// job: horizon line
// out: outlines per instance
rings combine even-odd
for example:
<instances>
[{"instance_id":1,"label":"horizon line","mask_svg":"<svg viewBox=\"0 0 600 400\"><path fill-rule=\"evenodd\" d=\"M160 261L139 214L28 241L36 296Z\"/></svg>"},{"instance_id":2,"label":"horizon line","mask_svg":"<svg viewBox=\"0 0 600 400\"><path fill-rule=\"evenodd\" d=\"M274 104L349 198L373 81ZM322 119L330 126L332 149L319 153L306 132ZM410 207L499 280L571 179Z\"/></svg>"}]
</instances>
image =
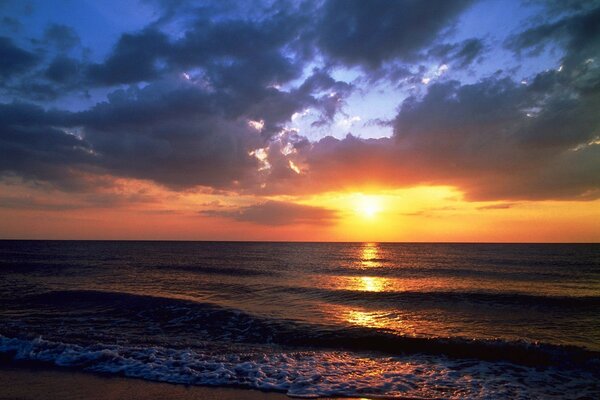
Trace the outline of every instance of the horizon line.
<instances>
[{"instance_id":1,"label":"horizon line","mask_svg":"<svg viewBox=\"0 0 600 400\"><path fill-rule=\"evenodd\" d=\"M484 241L314 241L292 240L218 240L196 239L44 239L34 238L30 239L16 238L0 238L0 242L17 241L76 242L183 242L188 243L192 242L199 243L274 243L321 244L362 244L366 243L389 244L558 244L569 244L598 245L600 242L579 242L575 241L571 242L531 242L523 241L519 242L503 241L494 242Z\"/></svg>"}]
</instances>

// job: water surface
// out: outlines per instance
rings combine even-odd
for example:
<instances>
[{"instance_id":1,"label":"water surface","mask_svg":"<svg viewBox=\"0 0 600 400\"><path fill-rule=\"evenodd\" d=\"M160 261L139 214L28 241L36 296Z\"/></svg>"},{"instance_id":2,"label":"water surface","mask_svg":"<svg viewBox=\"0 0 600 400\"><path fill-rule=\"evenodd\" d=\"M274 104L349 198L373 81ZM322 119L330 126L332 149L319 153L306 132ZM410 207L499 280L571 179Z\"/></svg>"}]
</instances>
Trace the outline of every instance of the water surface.
<instances>
[{"instance_id":1,"label":"water surface","mask_svg":"<svg viewBox=\"0 0 600 400\"><path fill-rule=\"evenodd\" d=\"M489 244L290 243L192 242L97 242L5 241L0 243L0 351L13 362L42 362L75 368L178 383L246 387L280 391L299 396L412 396L428 398L480 398L485 397L540 398L592 398L600 395L600 245Z\"/></svg>"}]
</instances>

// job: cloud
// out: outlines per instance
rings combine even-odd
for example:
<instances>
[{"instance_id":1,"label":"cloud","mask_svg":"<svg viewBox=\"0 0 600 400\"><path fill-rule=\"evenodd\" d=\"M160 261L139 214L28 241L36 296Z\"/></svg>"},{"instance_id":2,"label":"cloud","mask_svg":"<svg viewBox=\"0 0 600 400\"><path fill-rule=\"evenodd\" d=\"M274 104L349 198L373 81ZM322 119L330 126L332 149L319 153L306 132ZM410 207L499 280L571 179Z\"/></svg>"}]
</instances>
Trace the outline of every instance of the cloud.
<instances>
[{"instance_id":1,"label":"cloud","mask_svg":"<svg viewBox=\"0 0 600 400\"><path fill-rule=\"evenodd\" d=\"M21 210L25 209L30 210L59 211L63 211L81 208L78 205L66 203L50 202L30 196L0 196L0 208L4 208Z\"/></svg>"},{"instance_id":2,"label":"cloud","mask_svg":"<svg viewBox=\"0 0 600 400\"><path fill-rule=\"evenodd\" d=\"M131 88L111 93L108 100L86 111L75 113L48 111L36 106L14 103L0 108L1 171L29 179L47 181L66 188L81 185L80 171L150 180L177 190L201 186L255 194L297 194L374 187L404 187L422 184L453 185L462 189L471 200L590 199L600 197L599 138L600 118L596 111L600 105L598 95L587 87L573 85L574 77L548 76L549 72L539 73L528 86L499 75L471 84L449 81L431 84L424 96L413 96L404 100L393 122L394 138L364 139L349 135L342 140L328 137L314 143L292 132L265 136L248 124L249 120L263 120L274 126L309 104L317 104L320 99L307 93L335 87L337 83L317 71L297 89L286 93L271 88L269 94L255 103L238 102L235 109L230 109L230 94L205 89L184 79L154 83L142 88ZM254 155L259 148L269 166Z\"/></svg>"},{"instance_id":3,"label":"cloud","mask_svg":"<svg viewBox=\"0 0 600 400\"><path fill-rule=\"evenodd\" d=\"M256 204L231 210L207 210L199 212L203 215L214 217L222 217L231 219L242 222L248 222L263 225L275 226L296 224L319 225L328 225L334 223L338 216L336 211L325 208L298 204L289 202L275 201L267 201L265 202Z\"/></svg>"},{"instance_id":4,"label":"cloud","mask_svg":"<svg viewBox=\"0 0 600 400\"><path fill-rule=\"evenodd\" d=\"M12 40L6 37L0 37L0 75L5 78L25 72L35 65L38 61L38 57L32 53L15 46Z\"/></svg>"},{"instance_id":5,"label":"cloud","mask_svg":"<svg viewBox=\"0 0 600 400\"><path fill-rule=\"evenodd\" d=\"M38 42L45 47L34 52L16 45L25 42L0 37L0 74L4 79L2 96L15 101L0 104L0 174L20 177L29 182L48 183L66 189L89 187L90 175L145 179L179 191L201 186L248 194L311 193L372 187L395 187L422 184L453 185L462 189L470 199L587 199L599 197L600 73L597 56L600 52L600 8L547 4L548 14L506 41L505 46L521 55L552 47L561 48L563 68L533 73L527 85L500 73L457 81L454 69L475 68L494 41L468 35L464 41L445 36L470 1L419 2L415 1L333 1L290 4L283 2L259 4L256 9L240 3L212 4L197 7L178 3L176 8L162 1L164 14L139 31L123 33L105 58L93 63L73 50L82 43L74 30L64 25L50 25ZM310 143L311 128L326 129L341 114L350 118L344 111L353 94L369 93L371 82L381 79L417 84L427 69L420 62L448 63L444 77L423 87L398 91L397 113L368 119L367 125L393 127L393 137L361 140L359 131L342 139L327 137ZM61 111L61 105L73 103L72 92L97 91L96 104L82 111ZM266 209L283 210L283 205L267 203L236 210L230 218L251 218ZM292 123L292 116L310 108L317 120L300 135Z\"/></svg>"},{"instance_id":6,"label":"cloud","mask_svg":"<svg viewBox=\"0 0 600 400\"><path fill-rule=\"evenodd\" d=\"M471 0L457 0L441 2L434 7L425 3L413 1L331 1L323 2L305 2L296 6L283 2L270 5L258 3L251 9L242 4L194 7L188 4L162 5L163 17L140 32L123 34L109 56L103 62L89 66L88 77L93 85L110 85L147 81L161 77L168 73L184 71L191 68L201 68L206 76L216 87L226 87L253 95L258 87L290 81L299 77L304 66L321 53L330 61L346 66L361 66L373 70L392 60L409 61L422 56L418 54L435 42L440 32L449 27L460 13L470 4ZM465 64L469 63L481 52L479 40L471 39L455 50L455 57ZM159 25L182 18L184 11L192 22L186 21L183 33L174 39L159 30Z\"/></svg>"},{"instance_id":7,"label":"cloud","mask_svg":"<svg viewBox=\"0 0 600 400\"><path fill-rule=\"evenodd\" d=\"M44 33L44 38L46 42L56 47L60 51L67 51L80 44L80 39L76 32L70 27L65 25L59 24L50 24L46 29Z\"/></svg>"},{"instance_id":8,"label":"cloud","mask_svg":"<svg viewBox=\"0 0 600 400\"><path fill-rule=\"evenodd\" d=\"M6 16L4 16L0 21L0 26L3 28L0 28L10 32L16 33L20 31L23 27L22 23L18 20L14 18Z\"/></svg>"},{"instance_id":9,"label":"cloud","mask_svg":"<svg viewBox=\"0 0 600 400\"><path fill-rule=\"evenodd\" d=\"M301 27L302 14L289 14L280 9L275 15L254 19L237 16L233 13L234 19L229 18L210 20L210 15L215 11L202 8L193 23L187 25L182 34L176 38L172 38L152 25L139 32L123 34L108 57L102 63L94 64L89 67L88 77L93 85L110 85L148 81L162 77L166 74L184 72L189 69L202 68L204 75L215 87L232 89L239 93L244 92L251 96L260 88L271 84L287 82L300 76L302 69L301 61L294 57L293 42ZM173 9L168 7L165 12L172 15Z\"/></svg>"},{"instance_id":10,"label":"cloud","mask_svg":"<svg viewBox=\"0 0 600 400\"><path fill-rule=\"evenodd\" d=\"M8 153L4 163L0 163L0 170L20 174L28 179L45 179L63 186L73 175L70 170L83 167L118 176L146 179L177 189L206 186L222 189L248 190L259 183L258 159L250 155L252 151L269 145L272 136L280 133L293 114L309 107L322 111L322 119L330 122L341 106L343 100L352 90L351 85L334 80L325 71L317 70L297 88L284 91L269 87L257 87L252 96L213 85L206 85L199 76L177 77L153 82L143 88L131 87L110 92L107 100L81 112L46 111L38 106L21 103L5 104L0 136ZM71 71L78 68L71 59L62 57L56 59L46 72L58 81L72 79ZM249 125L247 121L263 121L263 127L259 133ZM34 137L44 137L45 143L30 139ZM330 96L329 91L336 91L336 96Z\"/></svg>"},{"instance_id":11,"label":"cloud","mask_svg":"<svg viewBox=\"0 0 600 400\"><path fill-rule=\"evenodd\" d=\"M517 203L498 203L500 204L496 204L481 206L476 209L480 210L495 210L510 209L519 204Z\"/></svg>"},{"instance_id":12,"label":"cloud","mask_svg":"<svg viewBox=\"0 0 600 400\"><path fill-rule=\"evenodd\" d=\"M102 166L117 174L152 180L171 187L190 187L201 185L223 188L244 188L252 185L256 178L258 167L257 159L249 154L254 150L266 146L273 134L281 131L285 122L289 121L294 113L310 106L319 108L321 99L311 95L311 91L316 90L312 82L287 92L271 88L264 88L250 97L220 88L206 87L191 78L156 82L141 89L133 88L111 92L108 102L100 103L88 111L77 114L77 122L81 124L85 139L99 156ZM247 121L264 121L263 128L259 133ZM337 87L336 81L325 79L328 83L320 85L319 89Z\"/></svg>"},{"instance_id":13,"label":"cloud","mask_svg":"<svg viewBox=\"0 0 600 400\"><path fill-rule=\"evenodd\" d=\"M93 84L108 85L146 81L159 77L159 71L156 64L159 57L165 53L169 45L169 40L166 35L158 31L151 29L147 29L137 33L126 33L121 36L110 56L102 64L94 64L89 66L88 76Z\"/></svg>"},{"instance_id":14,"label":"cloud","mask_svg":"<svg viewBox=\"0 0 600 400\"><path fill-rule=\"evenodd\" d=\"M76 113L45 110L38 106L20 103L4 105L0 131L1 151L5 156L0 164L0 171L19 174L27 179L46 180L65 186L69 179L80 179L71 172L80 168L121 176L152 180L166 186L179 189L201 186L242 190L257 185L259 163L249 153L268 144L271 132L280 132L282 123L290 120L293 113L311 106L318 108L323 98L311 96L311 91L329 90L348 91L347 85L341 85L324 73L318 76L323 82L316 84L312 76L300 89L284 92L273 88L265 90L260 98L232 98L232 94L205 88L195 82L183 79L167 80L150 84L143 89L132 87L126 90L117 90L109 94L108 101L100 103L88 110ZM259 133L248 125L248 120L262 120L266 122L263 132ZM325 108L324 118L333 118L333 110Z\"/></svg>"},{"instance_id":15,"label":"cloud","mask_svg":"<svg viewBox=\"0 0 600 400\"><path fill-rule=\"evenodd\" d=\"M428 50L428 56L437 58L442 63L451 64L457 68L466 68L474 62L479 61L483 58L483 55L487 48L483 40L478 38L471 38L458 43L449 43L439 44L434 46Z\"/></svg>"},{"instance_id":16,"label":"cloud","mask_svg":"<svg viewBox=\"0 0 600 400\"><path fill-rule=\"evenodd\" d=\"M332 123L335 117L342 108L344 104L344 100L354 91L353 85L345 82L337 81L328 74L327 70L314 69L312 75L310 75L298 89L298 93L304 94L308 96L313 93L318 93L318 95L310 101L310 105L318 110L322 110L320 118L313 122L313 126L323 126Z\"/></svg>"},{"instance_id":17,"label":"cloud","mask_svg":"<svg viewBox=\"0 0 600 400\"><path fill-rule=\"evenodd\" d=\"M45 72L45 76L50 80L57 83L67 83L76 79L80 68L79 63L75 59L64 56L58 56L50 63Z\"/></svg>"},{"instance_id":18,"label":"cloud","mask_svg":"<svg viewBox=\"0 0 600 400\"><path fill-rule=\"evenodd\" d=\"M0 84L0 96L21 101L25 99L41 102L49 102L66 95L75 90L83 92L87 89L81 86L80 67L86 63L82 60L78 60L76 56L69 56L74 48L80 45L80 39L73 29L65 25L57 24L49 24L40 38L27 38L27 40L17 40L17 42L29 44L31 49L20 48L15 45L15 40L10 38L0 38L0 75L6 78Z\"/></svg>"},{"instance_id":19,"label":"cloud","mask_svg":"<svg viewBox=\"0 0 600 400\"><path fill-rule=\"evenodd\" d=\"M99 104L90 110L78 114L77 118L83 126L84 137L98 155L100 165L112 174L152 180L171 187L180 188L201 185L221 188L234 186L236 181L242 181L253 174L256 169L256 160L247 154L253 149L261 146L264 139L249 127L245 118L225 118L222 110L216 102L218 98L190 84L173 82L162 82L139 89L121 90L111 94L108 102Z\"/></svg>"},{"instance_id":20,"label":"cloud","mask_svg":"<svg viewBox=\"0 0 600 400\"><path fill-rule=\"evenodd\" d=\"M470 200L594 199L600 197L600 142L599 138L600 118L596 110L600 107L600 99L596 92L588 92L588 88L574 86L571 80L556 79L542 89L537 85L524 85L507 77L495 76L473 84L464 84L454 81L432 84L424 96L407 98L402 104L394 121L394 137L364 140L350 135L343 139L325 138L295 154L305 166L305 174L289 175L281 181L268 183L274 193L290 191L303 192L352 189L374 187L396 187L422 184L451 185L461 188Z\"/></svg>"},{"instance_id":21,"label":"cloud","mask_svg":"<svg viewBox=\"0 0 600 400\"><path fill-rule=\"evenodd\" d=\"M80 39L73 29L63 24L49 24L41 39L32 41L44 45L43 54L47 55L43 73L27 76L22 82L7 89L14 95L37 100L50 100L76 91L83 92L93 88L155 81L192 71L214 89L231 91L230 107L234 107L236 99L246 103L267 94L265 88L284 84L299 78L319 53L328 54L332 61L337 59L326 46L329 40L346 41L342 36L337 38L328 31L332 22L347 23L332 15L338 12L347 13L350 20L356 19L360 27L357 38L346 45L347 49L357 51L358 63L364 66L367 59L379 64L392 58L404 59L408 57L407 46L416 51L425 47L467 6L468 1L459 0L440 3L435 8L411 1L378 3L373 12L394 22L390 24L371 24L362 14L365 4L358 2L305 2L300 4L276 3L256 3L252 7L239 3L191 5L186 2L171 4L153 2L163 14L156 21L140 31L123 33L105 59L91 64L86 55L81 60L65 53L80 44ZM332 115L340 110L345 93L338 89L334 97L321 97L317 105L324 112L316 124L322 126L331 123ZM169 34L161 28L170 23L175 24L182 30L178 35ZM368 51L387 54L377 62ZM378 37L383 35L390 40L377 41ZM356 64L347 60L342 62L350 66ZM272 133L273 127L267 126L266 131ZM398 76L398 68L395 69L392 75ZM381 25L381 31L371 29Z\"/></svg>"},{"instance_id":22,"label":"cloud","mask_svg":"<svg viewBox=\"0 0 600 400\"><path fill-rule=\"evenodd\" d=\"M560 3L548 3L552 15L558 13L560 17L551 21L547 20L530 28L509 37L504 45L518 53L525 51L535 54L539 53L548 46L559 46L564 48L565 52L563 63L567 68L576 68L590 58L595 59L600 53L600 8L597 2L582 3L572 2L565 2L561 5Z\"/></svg>"},{"instance_id":23,"label":"cloud","mask_svg":"<svg viewBox=\"0 0 600 400\"><path fill-rule=\"evenodd\" d=\"M7 105L0 105L0 172L4 174L14 174L33 181L48 181L67 186L69 181L83 169L92 168L95 162L89 143L74 134L70 134L63 128L55 127L70 123L71 113L48 112L39 107L25 104L14 103Z\"/></svg>"},{"instance_id":24,"label":"cloud","mask_svg":"<svg viewBox=\"0 0 600 400\"><path fill-rule=\"evenodd\" d=\"M344 65L357 65L370 69L377 69L385 62L396 59L407 61L414 60L420 51L438 39L438 34L452 22L471 2L462 0L438 2L434 8L429 2L413 1L396 1L376 0L372 1L350 0L333 0L325 3L316 31L317 42L321 50L331 59Z\"/></svg>"}]
</instances>

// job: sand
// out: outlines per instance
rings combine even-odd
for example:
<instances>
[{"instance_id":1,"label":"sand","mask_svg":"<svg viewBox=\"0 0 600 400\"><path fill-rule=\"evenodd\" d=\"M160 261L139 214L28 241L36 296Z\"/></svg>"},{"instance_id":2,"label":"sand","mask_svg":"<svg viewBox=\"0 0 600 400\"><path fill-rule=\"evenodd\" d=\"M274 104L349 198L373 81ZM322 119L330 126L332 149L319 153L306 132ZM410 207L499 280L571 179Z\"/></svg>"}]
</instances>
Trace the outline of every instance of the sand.
<instances>
[{"instance_id":1,"label":"sand","mask_svg":"<svg viewBox=\"0 0 600 400\"><path fill-rule=\"evenodd\" d=\"M291 399L282 393L264 392L253 390L176 385L172 384L155 382L119 377L112 377L68 370L19 367L15 367L3 365L0 369L0 400L36 400L40 399L57 400L107 400L128 399L161 400L165 399L184 400L214 400L219 399L230 400L239 399L264 400Z\"/></svg>"}]
</instances>

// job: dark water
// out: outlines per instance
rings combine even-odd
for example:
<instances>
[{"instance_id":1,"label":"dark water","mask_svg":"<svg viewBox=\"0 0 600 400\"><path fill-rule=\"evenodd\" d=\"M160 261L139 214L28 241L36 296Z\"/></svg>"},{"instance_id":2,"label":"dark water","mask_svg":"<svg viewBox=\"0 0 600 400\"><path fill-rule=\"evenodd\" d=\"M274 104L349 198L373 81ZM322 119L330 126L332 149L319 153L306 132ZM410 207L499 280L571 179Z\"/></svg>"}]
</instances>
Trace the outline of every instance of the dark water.
<instances>
[{"instance_id":1,"label":"dark water","mask_svg":"<svg viewBox=\"0 0 600 400\"><path fill-rule=\"evenodd\" d=\"M280 391L296 396L407 396L426 398L600 398L600 245L424 244L389 244L355 243L346 244L195 242L102 242L0 241L0 353L5 362L35 362L174 383L234 386Z\"/></svg>"}]
</instances>

